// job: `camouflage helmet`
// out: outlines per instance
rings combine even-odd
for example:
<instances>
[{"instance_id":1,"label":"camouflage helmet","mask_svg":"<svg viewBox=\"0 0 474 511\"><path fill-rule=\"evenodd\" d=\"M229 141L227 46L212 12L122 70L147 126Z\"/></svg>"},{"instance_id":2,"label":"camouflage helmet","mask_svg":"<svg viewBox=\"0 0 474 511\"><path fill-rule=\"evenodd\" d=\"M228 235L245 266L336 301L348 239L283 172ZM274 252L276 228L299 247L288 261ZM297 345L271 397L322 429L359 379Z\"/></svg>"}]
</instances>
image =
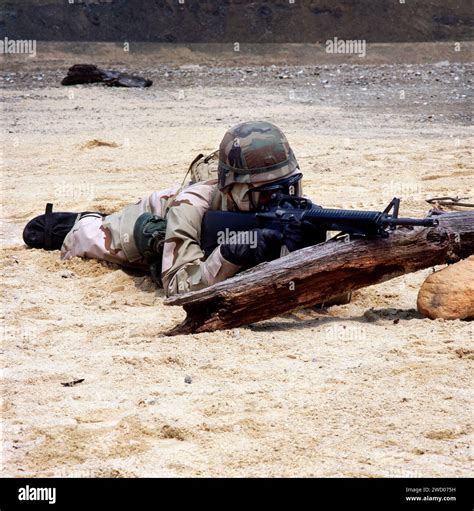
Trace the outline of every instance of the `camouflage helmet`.
<instances>
[{"instance_id":1,"label":"camouflage helmet","mask_svg":"<svg viewBox=\"0 0 474 511\"><path fill-rule=\"evenodd\" d=\"M292 174L298 167L294 154L284 134L277 126L265 121L251 121L238 124L227 131L220 145L219 152L218 174L219 178L219 190L223 190L231 185L238 183L256 186L260 184L280 180Z\"/></svg>"}]
</instances>

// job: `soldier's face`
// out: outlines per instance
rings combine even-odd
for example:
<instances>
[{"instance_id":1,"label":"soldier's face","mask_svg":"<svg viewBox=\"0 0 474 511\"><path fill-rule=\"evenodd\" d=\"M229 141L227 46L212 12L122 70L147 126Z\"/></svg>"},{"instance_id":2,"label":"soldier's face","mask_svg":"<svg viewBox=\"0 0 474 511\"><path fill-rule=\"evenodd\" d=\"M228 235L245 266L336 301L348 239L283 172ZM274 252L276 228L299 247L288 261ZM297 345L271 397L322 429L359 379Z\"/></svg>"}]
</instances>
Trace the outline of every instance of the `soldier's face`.
<instances>
[{"instance_id":1,"label":"soldier's face","mask_svg":"<svg viewBox=\"0 0 474 511\"><path fill-rule=\"evenodd\" d=\"M253 211L265 209L270 203L275 194L280 194L298 197L302 196L302 174L297 168L289 177L272 182L260 184L235 183L230 187L228 192L231 202L238 211Z\"/></svg>"},{"instance_id":2,"label":"soldier's face","mask_svg":"<svg viewBox=\"0 0 474 511\"><path fill-rule=\"evenodd\" d=\"M257 186L249 190L250 203L253 210L265 209L271 202L273 198L279 195L298 197L302 196L302 187L301 182L302 178L302 174L297 172L287 178L270 183Z\"/></svg>"}]
</instances>

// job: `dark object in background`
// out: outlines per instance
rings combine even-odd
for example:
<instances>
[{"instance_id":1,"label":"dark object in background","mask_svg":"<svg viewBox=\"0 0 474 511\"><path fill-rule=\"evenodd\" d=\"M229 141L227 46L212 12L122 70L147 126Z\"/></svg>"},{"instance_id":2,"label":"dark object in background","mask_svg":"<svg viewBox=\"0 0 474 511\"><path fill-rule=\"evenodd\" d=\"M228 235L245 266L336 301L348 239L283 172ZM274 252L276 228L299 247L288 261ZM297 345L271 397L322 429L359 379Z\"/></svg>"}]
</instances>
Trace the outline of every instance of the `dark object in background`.
<instances>
[{"instance_id":1,"label":"dark object in background","mask_svg":"<svg viewBox=\"0 0 474 511\"><path fill-rule=\"evenodd\" d=\"M67 75L61 82L62 85L74 85L88 83L103 83L109 86L124 87L147 87L151 86L153 82L151 80L111 70L103 70L94 65L84 64L76 64L69 68Z\"/></svg>"}]
</instances>

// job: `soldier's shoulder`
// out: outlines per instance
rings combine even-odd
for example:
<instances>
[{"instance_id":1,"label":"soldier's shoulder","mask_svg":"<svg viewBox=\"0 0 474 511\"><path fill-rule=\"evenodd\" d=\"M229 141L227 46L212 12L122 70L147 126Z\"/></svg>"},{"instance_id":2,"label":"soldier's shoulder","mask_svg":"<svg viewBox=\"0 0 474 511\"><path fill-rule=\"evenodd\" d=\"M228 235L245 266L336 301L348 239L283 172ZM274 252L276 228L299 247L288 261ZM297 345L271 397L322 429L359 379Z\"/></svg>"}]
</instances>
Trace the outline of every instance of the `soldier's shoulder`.
<instances>
[{"instance_id":1,"label":"soldier's shoulder","mask_svg":"<svg viewBox=\"0 0 474 511\"><path fill-rule=\"evenodd\" d=\"M184 188L176 195L176 199L181 199L185 198L198 197L204 200L210 200L217 189L217 180L213 180L205 181L192 184Z\"/></svg>"},{"instance_id":2,"label":"soldier's shoulder","mask_svg":"<svg viewBox=\"0 0 474 511\"><path fill-rule=\"evenodd\" d=\"M218 191L217 184L217 180L213 179L208 181L200 182L190 185L180 191L175 197L171 205L172 208L183 203L189 204L194 206L207 207L211 205L213 198Z\"/></svg>"}]
</instances>

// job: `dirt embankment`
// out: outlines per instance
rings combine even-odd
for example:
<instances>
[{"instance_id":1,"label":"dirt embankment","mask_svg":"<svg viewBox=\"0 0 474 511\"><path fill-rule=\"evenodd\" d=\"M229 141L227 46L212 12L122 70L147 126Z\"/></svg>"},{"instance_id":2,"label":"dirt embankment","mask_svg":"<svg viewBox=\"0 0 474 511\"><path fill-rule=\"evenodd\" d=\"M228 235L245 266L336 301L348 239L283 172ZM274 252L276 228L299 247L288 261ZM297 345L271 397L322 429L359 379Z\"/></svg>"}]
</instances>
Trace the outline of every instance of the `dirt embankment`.
<instances>
[{"instance_id":1,"label":"dirt embankment","mask_svg":"<svg viewBox=\"0 0 474 511\"><path fill-rule=\"evenodd\" d=\"M192 0L180 3L176 0L126 2L118 0L76 0L72 3L61 0L28 0L23 2L4 2L0 12L0 26L4 34L12 38L63 41L115 41L192 42L280 42L321 42L336 37L346 39L363 39L370 42L437 41L449 40L458 41L473 38L473 16L470 2L459 0L433 0L429 2L356 0L307 0L247 1L237 0L224 2Z\"/></svg>"}]
</instances>

